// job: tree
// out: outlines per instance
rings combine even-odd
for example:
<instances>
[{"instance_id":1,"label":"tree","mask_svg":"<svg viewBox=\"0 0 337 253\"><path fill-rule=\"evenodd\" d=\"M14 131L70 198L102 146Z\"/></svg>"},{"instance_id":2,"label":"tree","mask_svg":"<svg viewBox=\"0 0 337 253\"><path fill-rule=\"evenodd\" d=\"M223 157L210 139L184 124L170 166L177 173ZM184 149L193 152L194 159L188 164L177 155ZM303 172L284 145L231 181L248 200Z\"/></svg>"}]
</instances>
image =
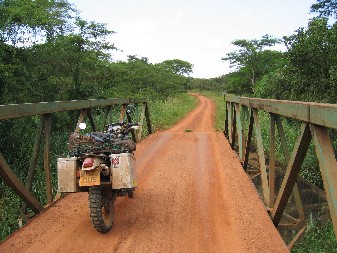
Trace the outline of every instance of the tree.
<instances>
[{"instance_id":1,"label":"tree","mask_svg":"<svg viewBox=\"0 0 337 253\"><path fill-rule=\"evenodd\" d=\"M288 75L289 73L292 89L292 99L296 99L309 101L337 103L337 56L337 46L336 42L337 34L337 26L336 22L333 26L328 25L328 20L325 18L317 18L311 21L310 21L307 28L301 28L296 31L296 34L283 38L288 49L286 55L288 62Z\"/></svg>"},{"instance_id":2,"label":"tree","mask_svg":"<svg viewBox=\"0 0 337 253\"><path fill-rule=\"evenodd\" d=\"M70 21L75 13L75 9L65 0L37 0L33 1L29 0L2 0L0 3L0 40L15 45L19 43L23 45L28 42L36 42L45 38L48 39L58 34L61 34L72 29Z\"/></svg>"},{"instance_id":3,"label":"tree","mask_svg":"<svg viewBox=\"0 0 337 253\"><path fill-rule=\"evenodd\" d=\"M110 51L116 49L113 44L107 41L108 36L115 33L112 31L108 30L105 24L93 22L89 22L79 18L76 18L75 23L77 29L65 37L61 38L66 44L72 57L71 65L73 81L73 87L70 96L71 99L83 99L89 97L92 93L92 91L98 88L97 83L92 81L91 75L95 74L95 70L98 70L101 62L110 60Z\"/></svg>"},{"instance_id":4,"label":"tree","mask_svg":"<svg viewBox=\"0 0 337 253\"><path fill-rule=\"evenodd\" d=\"M265 73L271 70L271 67L275 69L275 67L282 57L282 53L275 51L269 50L265 50L264 51L265 47L270 47L280 42L280 40L273 37L269 35L264 35L261 40L247 40L243 39L235 40L232 44L240 48L233 52L227 53L226 57L222 58L223 61L230 61L230 67L234 67L236 70L241 72L240 76L244 75L247 80L244 85L247 85L246 91L254 92L254 87L258 79L262 77Z\"/></svg>"},{"instance_id":5,"label":"tree","mask_svg":"<svg viewBox=\"0 0 337 253\"><path fill-rule=\"evenodd\" d=\"M84 99L100 93L103 80L106 76L106 70L111 58L110 51L116 48L108 41L108 37L115 32L107 29L105 24L88 21L70 15L76 12L67 1L59 0L38 0L34 1L26 0L5 0L0 2L0 8L7 19L0 21L0 30L1 34L0 43L0 68L1 72L0 79L1 88L0 99L2 103L11 102L19 103L28 102L51 101L57 99ZM47 38L37 43L37 38L43 38ZM30 38L34 35L36 36L36 40ZM29 17L31 13L35 14Z\"/></svg>"},{"instance_id":6,"label":"tree","mask_svg":"<svg viewBox=\"0 0 337 253\"><path fill-rule=\"evenodd\" d=\"M289 70L289 65L284 66L264 75L258 82L256 86L256 90L254 95L261 98L272 99L284 100L291 99L292 95L292 89L293 89L291 80L291 76Z\"/></svg>"},{"instance_id":7,"label":"tree","mask_svg":"<svg viewBox=\"0 0 337 253\"><path fill-rule=\"evenodd\" d=\"M172 73L180 75L185 75L189 76L193 71L193 64L189 63L189 62L177 59L172 59L174 60L167 60L162 62L162 65L172 72Z\"/></svg>"},{"instance_id":8,"label":"tree","mask_svg":"<svg viewBox=\"0 0 337 253\"><path fill-rule=\"evenodd\" d=\"M337 1L335 0L317 0L317 3L313 4L311 7L310 11L313 13L318 13L320 17L327 17L325 18L331 17L331 16L336 18L337 16Z\"/></svg>"},{"instance_id":9,"label":"tree","mask_svg":"<svg viewBox=\"0 0 337 253\"><path fill-rule=\"evenodd\" d=\"M127 62L110 63L109 80L106 87L108 91L106 94L112 94L123 97L144 97L152 99L165 99L180 92L186 91L186 84L189 80L189 78L184 76L172 73L172 71L168 70L162 63L154 64L149 62L148 58L144 57L140 58L134 55L129 57Z\"/></svg>"}]
</instances>

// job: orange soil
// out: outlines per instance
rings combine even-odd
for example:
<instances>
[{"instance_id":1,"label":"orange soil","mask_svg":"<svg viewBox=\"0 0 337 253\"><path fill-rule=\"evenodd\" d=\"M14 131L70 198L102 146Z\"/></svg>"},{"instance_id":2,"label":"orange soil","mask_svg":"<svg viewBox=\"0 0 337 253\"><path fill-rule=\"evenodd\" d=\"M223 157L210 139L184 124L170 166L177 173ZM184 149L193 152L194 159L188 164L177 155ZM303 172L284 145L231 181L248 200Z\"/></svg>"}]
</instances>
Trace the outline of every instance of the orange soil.
<instances>
[{"instance_id":1,"label":"orange soil","mask_svg":"<svg viewBox=\"0 0 337 253\"><path fill-rule=\"evenodd\" d=\"M138 187L134 199L118 198L115 207L115 221L113 227L108 233L102 234L93 229L89 216L88 193L69 194L57 201L26 225L0 244L0 252L168 252L269 252L289 252L281 237L273 225L252 183L243 170L235 152L230 147L223 134L214 130L213 123L215 108L213 102L203 96L199 96L199 106L170 130L156 133L141 141L136 147ZM193 132L184 132L187 128Z\"/></svg>"}]
</instances>

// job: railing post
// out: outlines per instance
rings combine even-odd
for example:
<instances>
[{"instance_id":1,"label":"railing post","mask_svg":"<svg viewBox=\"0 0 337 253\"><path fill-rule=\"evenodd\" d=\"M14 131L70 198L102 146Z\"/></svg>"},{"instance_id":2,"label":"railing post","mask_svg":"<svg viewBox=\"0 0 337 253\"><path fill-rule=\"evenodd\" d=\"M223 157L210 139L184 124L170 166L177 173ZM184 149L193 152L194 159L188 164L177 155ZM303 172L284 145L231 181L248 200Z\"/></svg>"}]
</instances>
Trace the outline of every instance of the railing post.
<instances>
[{"instance_id":1,"label":"railing post","mask_svg":"<svg viewBox=\"0 0 337 253\"><path fill-rule=\"evenodd\" d=\"M123 104L121 108L120 116L119 119L119 123L123 123L126 110L127 105L125 104Z\"/></svg>"},{"instance_id":2,"label":"railing post","mask_svg":"<svg viewBox=\"0 0 337 253\"><path fill-rule=\"evenodd\" d=\"M235 104L236 121L237 123L238 140L239 152L239 157L242 163L243 159L243 133L242 122L241 115L240 104Z\"/></svg>"},{"instance_id":3,"label":"railing post","mask_svg":"<svg viewBox=\"0 0 337 253\"><path fill-rule=\"evenodd\" d=\"M138 142L142 139L141 138L143 127L143 125L145 117L145 112L146 108L145 110L146 105L147 104L143 103L141 108L141 112L139 124L139 128L136 133L136 142Z\"/></svg>"},{"instance_id":4,"label":"railing post","mask_svg":"<svg viewBox=\"0 0 337 253\"><path fill-rule=\"evenodd\" d=\"M227 102L225 97L227 96L225 95L224 94L225 106L225 114L224 129L224 133L227 138L228 138L229 134L228 129L228 123L229 125L228 119L229 115L228 110L228 102Z\"/></svg>"},{"instance_id":5,"label":"railing post","mask_svg":"<svg viewBox=\"0 0 337 253\"><path fill-rule=\"evenodd\" d=\"M91 109L87 109L87 115L91 125L93 132L96 132L98 128L97 129L97 125L93 116L92 111Z\"/></svg>"},{"instance_id":6,"label":"railing post","mask_svg":"<svg viewBox=\"0 0 337 253\"><path fill-rule=\"evenodd\" d=\"M258 111L257 109L253 109L254 120L255 126L256 139L257 143L257 148L259 160L261 176L263 194L265 203L268 207L270 198L269 193L270 195L269 189L267 172L266 165L264 149L260 123L259 122Z\"/></svg>"},{"instance_id":7,"label":"railing post","mask_svg":"<svg viewBox=\"0 0 337 253\"><path fill-rule=\"evenodd\" d=\"M51 137L51 133L52 121L51 114L45 114L47 115L43 115L44 121L44 136L45 140L44 147L44 168L45 172L46 190L47 203L49 204L52 203L53 199L52 192L52 187L51 170L50 163L51 165L50 158L50 151Z\"/></svg>"},{"instance_id":8,"label":"railing post","mask_svg":"<svg viewBox=\"0 0 337 253\"><path fill-rule=\"evenodd\" d=\"M231 107L232 107L232 109L233 119L231 129L232 127L231 136L231 146L233 150L235 147L236 139L237 123L236 110L234 102Z\"/></svg>"},{"instance_id":9,"label":"railing post","mask_svg":"<svg viewBox=\"0 0 337 253\"><path fill-rule=\"evenodd\" d=\"M247 139L245 133L245 129L247 116L248 114L248 118L249 117L248 113L249 114L246 106L242 105L241 104L242 112L241 120L242 124L242 144L241 144L243 149L242 160L242 164L244 163L246 147L245 147Z\"/></svg>"},{"instance_id":10,"label":"railing post","mask_svg":"<svg viewBox=\"0 0 337 253\"><path fill-rule=\"evenodd\" d=\"M281 188L277 197L274 208L272 214L272 219L275 227L277 227L282 217L285 208L297 179L298 174L300 170L311 141L311 135L308 123L302 123L300 136L296 142L293 152L287 167L286 173L282 182Z\"/></svg>"},{"instance_id":11,"label":"railing post","mask_svg":"<svg viewBox=\"0 0 337 253\"><path fill-rule=\"evenodd\" d=\"M80 122L81 124L84 120L84 118L87 114L87 110L86 109L82 109L80 113L80 114L77 125L75 131L76 132L78 133L80 130L80 126L79 128Z\"/></svg>"},{"instance_id":12,"label":"railing post","mask_svg":"<svg viewBox=\"0 0 337 253\"><path fill-rule=\"evenodd\" d=\"M27 205L29 207L37 214L43 210L44 209L42 205L39 202L33 195L23 184L16 176L7 163L1 153L0 154L0 175L6 183L13 191L17 193L17 194Z\"/></svg>"},{"instance_id":13,"label":"railing post","mask_svg":"<svg viewBox=\"0 0 337 253\"><path fill-rule=\"evenodd\" d=\"M147 124L147 129L149 134L153 133L152 132L152 127L151 123L149 110L147 102L142 103L145 105L145 117Z\"/></svg>"},{"instance_id":14,"label":"railing post","mask_svg":"<svg viewBox=\"0 0 337 253\"><path fill-rule=\"evenodd\" d=\"M279 135L283 152L284 153L287 164L289 163L290 158L290 154L289 152L286 138L280 117L274 114L274 117L276 122ZM298 213L299 213L299 217L303 220L305 216L303 206L300 195L297 183L295 183L293 190L294 198Z\"/></svg>"},{"instance_id":15,"label":"railing post","mask_svg":"<svg viewBox=\"0 0 337 253\"><path fill-rule=\"evenodd\" d=\"M104 131L106 127L107 123L107 122L111 123L108 119L109 116L112 109L112 106L107 106L109 107L106 107L104 111L103 121L102 130L100 131Z\"/></svg>"},{"instance_id":16,"label":"railing post","mask_svg":"<svg viewBox=\"0 0 337 253\"><path fill-rule=\"evenodd\" d=\"M37 131L36 133L34 145L31 158L27 176L26 187L29 191L31 191L33 178L34 178L34 173L37 163L38 157L40 150L41 143L43 134L43 128L44 120L43 116L41 116ZM21 207L21 211L22 213L26 213L26 208L27 206L25 202L23 202Z\"/></svg>"},{"instance_id":17,"label":"railing post","mask_svg":"<svg viewBox=\"0 0 337 253\"><path fill-rule=\"evenodd\" d=\"M246 170L247 170L249 158L250 148L252 138L254 122L254 116L252 108L250 111L249 126L247 139L245 147L245 156L243 165L243 169Z\"/></svg>"},{"instance_id":18,"label":"railing post","mask_svg":"<svg viewBox=\"0 0 337 253\"><path fill-rule=\"evenodd\" d=\"M270 147L269 166L269 187L270 193L269 197L270 197L269 202L269 206L271 209L274 205L275 185L275 162L276 158L275 151L275 118L274 114L271 113L270 116Z\"/></svg>"},{"instance_id":19,"label":"railing post","mask_svg":"<svg viewBox=\"0 0 337 253\"><path fill-rule=\"evenodd\" d=\"M230 145L232 146L232 132L233 118L232 107L232 103L230 102L228 102L228 140Z\"/></svg>"},{"instance_id":20,"label":"railing post","mask_svg":"<svg viewBox=\"0 0 337 253\"><path fill-rule=\"evenodd\" d=\"M316 153L318 159L324 186L327 197L330 213L333 223L335 235L337 239L337 164L329 134L327 128L318 126L312 124L311 129L315 146Z\"/></svg>"},{"instance_id":21,"label":"railing post","mask_svg":"<svg viewBox=\"0 0 337 253\"><path fill-rule=\"evenodd\" d=\"M136 131L132 131L131 133L132 137L132 140L135 142L137 142L136 134L137 132ZM127 115L127 119L129 123L132 123L132 119L130 114L129 113L125 114ZM137 105L139 104L136 104L136 111L137 109Z\"/></svg>"}]
</instances>

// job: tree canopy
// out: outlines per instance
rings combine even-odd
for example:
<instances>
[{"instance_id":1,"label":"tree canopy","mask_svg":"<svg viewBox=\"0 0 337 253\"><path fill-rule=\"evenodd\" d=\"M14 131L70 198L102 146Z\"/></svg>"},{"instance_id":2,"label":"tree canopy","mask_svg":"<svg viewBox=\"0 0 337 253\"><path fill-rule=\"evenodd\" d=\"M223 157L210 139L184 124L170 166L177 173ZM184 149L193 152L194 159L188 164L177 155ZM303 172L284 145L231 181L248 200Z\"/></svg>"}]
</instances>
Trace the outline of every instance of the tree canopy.
<instances>
[{"instance_id":1,"label":"tree canopy","mask_svg":"<svg viewBox=\"0 0 337 253\"><path fill-rule=\"evenodd\" d=\"M122 96L150 96L160 98L169 96L186 89L189 80L188 76L192 71L193 65L185 61L177 59L169 60L156 64L151 64L147 57L129 56L127 62L115 62L111 55L112 51L117 49L111 41L115 32L108 29L106 24L85 20L80 17L78 11L67 0L1 0L0 5L0 63L0 103L14 103L93 98L93 97Z\"/></svg>"},{"instance_id":2,"label":"tree canopy","mask_svg":"<svg viewBox=\"0 0 337 253\"><path fill-rule=\"evenodd\" d=\"M166 60L162 62L163 67L164 67L170 71L174 74L182 75L186 75L188 76L192 73L193 69L193 65L190 63L189 62L177 59L172 59L174 60Z\"/></svg>"},{"instance_id":3,"label":"tree canopy","mask_svg":"<svg viewBox=\"0 0 337 253\"><path fill-rule=\"evenodd\" d=\"M301 27L296 30L294 34L288 36L284 36L282 40L276 39L268 35L264 36L259 40L248 40L242 39L234 41L232 44L238 47L238 50L227 53L223 60L230 62L230 66L236 69L232 73L225 75L225 90L236 94L270 98L337 103L337 56L337 23L332 23L337 16L337 1L333 0L318 0L311 7L310 11L318 16L310 20L307 27ZM270 50L270 47L278 43L283 43L287 49L285 52L281 52ZM332 17L332 21L328 19Z\"/></svg>"},{"instance_id":4,"label":"tree canopy","mask_svg":"<svg viewBox=\"0 0 337 253\"><path fill-rule=\"evenodd\" d=\"M33 1L29 0L2 0L0 3L0 11L1 15L0 22L0 39L5 42L10 42L15 45L19 43L23 45L28 42L35 42L47 37L47 39L66 32L72 29L71 20L75 13L75 9L66 0L37 0Z\"/></svg>"},{"instance_id":5,"label":"tree canopy","mask_svg":"<svg viewBox=\"0 0 337 253\"><path fill-rule=\"evenodd\" d=\"M260 40L256 39L249 40L243 39L236 40L231 43L240 49L227 53L226 57L222 58L223 61L230 61L230 66L240 73L229 75L235 79L234 83L231 80L229 86L237 85L237 90L240 90L240 94L250 93L254 92L256 83L262 76L272 69L278 66L278 62L282 59L282 55L279 51L268 50L264 49L276 45L274 44L280 43L280 40L269 35L264 35ZM228 89L233 90L233 87Z\"/></svg>"},{"instance_id":6,"label":"tree canopy","mask_svg":"<svg viewBox=\"0 0 337 253\"><path fill-rule=\"evenodd\" d=\"M311 7L310 11L313 13L318 13L320 17L331 17L329 16L336 18L337 16L337 1L335 0L317 0L317 2L311 6Z\"/></svg>"}]
</instances>

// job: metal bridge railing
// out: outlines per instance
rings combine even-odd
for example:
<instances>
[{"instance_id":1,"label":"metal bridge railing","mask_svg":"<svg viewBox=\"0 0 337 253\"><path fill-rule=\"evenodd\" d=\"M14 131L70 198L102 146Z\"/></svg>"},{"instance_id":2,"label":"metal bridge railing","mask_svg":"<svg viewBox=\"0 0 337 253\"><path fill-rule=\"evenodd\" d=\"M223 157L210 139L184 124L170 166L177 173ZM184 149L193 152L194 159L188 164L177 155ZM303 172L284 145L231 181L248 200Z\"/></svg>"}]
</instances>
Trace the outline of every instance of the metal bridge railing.
<instances>
[{"instance_id":1,"label":"metal bridge railing","mask_svg":"<svg viewBox=\"0 0 337 253\"><path fill-rule=\"evenodd\" d=\"M232 148L238 146L238 154L245 170L247 170L249 154L253 136L253 130L255 127L255 135L256 147L259 159L259 163L262 186L263 200L271 216L273 223L277 228L284 213L285 208L292 193L293 193L300 218L298 222L305 226L303 208L296 181L306 154L310 144L313 140L327 199L336 237L337 239L337 163L328 129L337 129L337 104L326 104L302 102L263 99L234 96L230 94L225 94L226 114L224 132ZM275 201L274 202L275 186L275 168L276 156L275 152L276 138L276 128L278 133L283 151L287 164L285 175ZM291 154L289 151L281 119L281 116L294 119L301 122L301 126L300 133ZM266 154L263 145L262 134L258 111L261 110L270 114L270 138L269 165L266 164ZM248 127L247 136L245 133L245 125L247 117Z\"/></svg>"},{"instance_id":2,"label":"metal bridge railing","mask_svg":"<svg viewBox=\"0 0 337 253\"><path fill-rule=\"evenodd\" d=\"M33 179L34 171L36 167L42 141L44 141L43 160L46 182L46 196L48 205L53 201L52 190L51 170L50 161L51 137L52 126L51 115L55 113L69 111L75 111L79 113L79 118L75 131L79 130L78 125L83 121L85 117L88 117L93 131L99 131L92 109L98 108L104 111L102 132L107 121L111 121L113 110L113 106L120 105L121 109L119 117L119 121L124 119L127 105L132 104L138 107L141 104L139 122L140 127L133 137L136 141L140 141L144 120L145 118L148 133L152 132L151 124L147 102L143 99L126 99L112 98L110 99L97 99L48 102L34 103L18 104L0 105L0 120L11 120L16 118L38 116L40 117L40 122L37 128L37 132L35 137L35 141L28 170L27 183L23 184L10 167L6 161L0 150L0 175L4 181L24 202L23 209L26 209L26 205L32 209L35 214L41 212L44 208L43 206L31 192L31 188ZM129 117L127 121L132 121Z\"/></svg>"}]
</instances>

